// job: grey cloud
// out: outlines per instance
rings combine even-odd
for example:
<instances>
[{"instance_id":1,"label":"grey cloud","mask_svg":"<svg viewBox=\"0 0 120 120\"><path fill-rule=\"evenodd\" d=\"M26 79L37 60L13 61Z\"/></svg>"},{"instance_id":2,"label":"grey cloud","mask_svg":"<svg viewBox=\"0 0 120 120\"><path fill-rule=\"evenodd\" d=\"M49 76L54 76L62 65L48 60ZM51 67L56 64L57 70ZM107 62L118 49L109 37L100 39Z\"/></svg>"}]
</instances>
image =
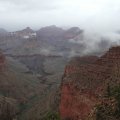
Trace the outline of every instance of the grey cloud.
<instances>
[{"instance_id":1,"label":"grey cloud","mask_svg":"<svg viewBox=\"0 0 120 120\"><path fill-rule=\"evenodd\" d=\"M96 32L97 31L99 32L112 31L120 29L120 22L119 24L120 18L120 13L119 15L120 9L120 0L71 0L0 0L0 25L1 27L17 29L16 28L27 26L31 26L35 28L37 28L40 26L44 26L48 25L55 24L59 26L79 26L83 29L91 30Z\"/></svg>"},{"instance_id":2,"label":"grey cloud","mask_svg":"<svg viewBox=\"0 0 120 120\"><path fill-rule=\"evenodd\" d=\"M11 12L13 9L14 13L16 10L19 11L17 10L21 11L25 11L40 10L49 10L56 9L55 0L51 0L54 2L50 2L49 0L43 0L45 1L41 0L1 0L0 3L4 5L2 6L8 10L11 10L6 12Z\"/></svg>"}]
</instances>

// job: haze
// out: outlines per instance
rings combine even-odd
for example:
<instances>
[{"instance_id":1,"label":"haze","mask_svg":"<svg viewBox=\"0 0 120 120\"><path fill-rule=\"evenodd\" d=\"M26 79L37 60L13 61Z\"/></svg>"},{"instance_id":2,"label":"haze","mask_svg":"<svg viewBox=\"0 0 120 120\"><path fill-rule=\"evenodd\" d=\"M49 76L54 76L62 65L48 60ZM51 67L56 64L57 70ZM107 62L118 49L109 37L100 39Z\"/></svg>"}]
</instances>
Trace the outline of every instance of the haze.
<instances>
[{"instance_id":1,"label":"haze","mask_svg":"<svg viewBox=\"0 0 120 120\"><path fill-rule=\"evenodd\" d=\"M65 27L78 26L83 29L90 30L88 31L108 32L113 31L120 30L120 4L120 0L43 0L0 0L0 27L3 28L10 30L15 30L23 28L27 26L29 26L35 29L38 29L43 26L54 25Z\"/></svg>"}]
</instances>

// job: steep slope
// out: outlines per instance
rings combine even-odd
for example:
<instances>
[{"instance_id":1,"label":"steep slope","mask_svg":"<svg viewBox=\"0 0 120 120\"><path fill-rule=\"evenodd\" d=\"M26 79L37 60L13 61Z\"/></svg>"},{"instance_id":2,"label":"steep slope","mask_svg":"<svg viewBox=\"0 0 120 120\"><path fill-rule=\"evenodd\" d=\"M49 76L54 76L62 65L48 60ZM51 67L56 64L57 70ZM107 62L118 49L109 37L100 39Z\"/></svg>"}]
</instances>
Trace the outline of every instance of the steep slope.
<instances>
[{"instance_id":1,"label":"steep slope","mask_svg":"<svg viewBox=\"0 0 120 120\"><path fill-rule=\"evenodd\" d=\"M35 99L32 101L32 105L31 105L28 102L28 106L30 105L30 107L27 108L22 115L23 116L22 119L23 120L23 117L26 120L34 120L38 119L38 120L43 117L46 113L53 110L55 111L56 104L55 104L54 100L56 96L56 92L58 89L61 82L62 75L64 70L64 67L67 61L66 62L66 58L64 58L56 56L40 56L38 55L34 56L29 56L17 57L17 59L18 59L28 67L31 72L28 73L34 73L39 79L41 87L42 86L44 86L44 92L37 97L37 99ZM58 69L58 65L59 63L60 67Z\"/></svg>"},{"instance_id":2,"label":"steep slope","mask_svg":"<svg viewBox=\"0 0 120 120\"><path fill-rule=\"evenodd\" d=\"M42 119L42 117L50 111L55 111L57 106L54 101L56 98L56 92L58 89L61 82L62 75L64 70L64 67L67 61L67 59L59 56L46 56L36 55L26 56L22 55L24 56L6 56L4 62L0 62L3 66L5 62L5 69L4 71L0 73L0 100L3 96L4 97L9 100L11 100L11 103L18 103L15 105L18 110L19 108L18 116L20 120L36 120ZM3 57L4 58L3 54L1 52L1 61ZM60 67L58 69L58 65L59 63Z\"/></svg>"},{"instance_id":3,"label":"steep slope","mask_svg":"<svg viewBox=\"0 0 120 120\"><path fill-rule=\"evenodd\" d=\"M30 74L26 74L29 73L29 69L26 68L23 64L18 62L18 61L11 59L13 58L7 57L5 59L4 55L1 54L0 61L0 101L3 97L4 98L8 101L9 99L10 103L16 103L14 104L16 108L17 110L18 108L17 115L19 118L24 119L20 117L24 117L22 115L26 109L30 109L33 103L35 103L32 101L39 101L42 105L41 98L44 94L45 89L48 87L46 84L41 84L41 79L39 79L34 75ZM4 67L4 71L3 69ZM0 104L2 104L1 102ZM44 109L46 109L45 107Z\"/></svg>"},{"instance_id":4,"label":"steep slope","mask_svg":"<svg viewBox=\"0 0 120 120\"><path fill-rule=\"evenodd\" d=\"M65 73L62 81L61 88L61 97L59 110L60 110L61 117L62 119L79 120L84 120L88 118L88 117L94 110L95 105L100 102L105 94L108 84L113 86L119 84L120 82L119 76L120 74L120 47L113 47L109 49L109 50L106 54L101 57L97 59L96 58L94 59L93 60L88 58L82 62L80 58L78 63L77 61L71 63L66 66Z\"/></svg>"}]
</instances>

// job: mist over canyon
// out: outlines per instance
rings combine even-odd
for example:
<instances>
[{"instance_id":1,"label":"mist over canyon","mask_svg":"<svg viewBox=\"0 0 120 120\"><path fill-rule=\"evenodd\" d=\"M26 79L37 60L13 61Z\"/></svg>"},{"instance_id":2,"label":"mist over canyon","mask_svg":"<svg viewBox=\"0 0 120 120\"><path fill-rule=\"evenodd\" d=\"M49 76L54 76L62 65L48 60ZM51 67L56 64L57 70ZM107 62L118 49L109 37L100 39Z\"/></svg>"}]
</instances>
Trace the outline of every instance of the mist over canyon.
<instances>
[{"instance_id":1,"label":"mist over canyon","mask_svg":"<svg viewBox=\"0 0 120 120\"><path fill-rule=\"evenodd\" d=\"M71 101L74 97L67 91L69 87L68 85L66 88L66 83L69 84L69 78L72 85L71 79L77 76L76 74L80 72L84 74L84 72L89 74L89 71L83 71L88 68L94 72L96 70L93 70L97 60L99 61L99 57L105 54L107 50L111 47L120 46L120 35L119 30L108 34L100 34L93 32L88 32L85 30L78 27L71 27L66 29L54 25L50 26L43 27L38 30L34 30L30 27L26 27L25 29L14 31L8 31L3 28L0 29L0 47L1 51L0 56L0 104L4 103L4 109L7 110L9 105L10 116L12 116L12 120L14 119L19 120L46 120L45 116L50 112L55 113L55 115L60 112L61 118L72 117L69 119L78 120L74 115L69 116L70 111L68 110L66 102L68 100L74 107L74 102ZM120 49L113 51L113 56L118 55ZM89 110L95 100L93 95L93 101L91 101L87 98L90 103ZM81 66L81 64L86 64L93 65L93 67L87 67ZM2 111L2 113L0 117L8 115L7 112ZM100 67L97 72L99 75L99 70L103 69L107 71L106 66L105 69L99 66ZM69 90L74 92L74 87L71 85ZM73 85L76 84L79 86L79 79L78 83L73 81ZM64 94L64 90L68 92L68 95ZM86 111L87 108L85 107L86 115L90 110ZM78 75L77 79L82 78ZM105 60L109 60L105 56ZM83 93L83 98L86 97ZM76 108L75 106L74 110L77 111ZM79 108L81 115L81 108ZM90 78L90 75L86 76ZM11 110L13 106L14 110ZM73 75L75 71L75 76ZM84 80L82 84L80 85L84 84ZM77 89L75 94L77 94ZM71 78L68 77L71 76Z\"/></svg>"}]
</instances>

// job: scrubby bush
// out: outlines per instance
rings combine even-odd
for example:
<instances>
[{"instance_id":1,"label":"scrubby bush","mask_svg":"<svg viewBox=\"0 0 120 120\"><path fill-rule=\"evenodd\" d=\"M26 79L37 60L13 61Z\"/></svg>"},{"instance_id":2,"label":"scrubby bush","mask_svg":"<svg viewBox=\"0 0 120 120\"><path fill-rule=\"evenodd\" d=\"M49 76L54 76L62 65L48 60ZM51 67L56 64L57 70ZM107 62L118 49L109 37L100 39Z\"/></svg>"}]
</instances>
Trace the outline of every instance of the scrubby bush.
<instances>
[{"instance_id":1,"label":"scrubby bush","mask_svg":"<svg viewBox=\"0 0 120 120\"><path fill-rule=\"evenodd\" d=\"M45 118L44 116L42 120L60 120L60 117L58 113L54 112L48 112L45 116Z\"/></svg>"}]
</instances>

